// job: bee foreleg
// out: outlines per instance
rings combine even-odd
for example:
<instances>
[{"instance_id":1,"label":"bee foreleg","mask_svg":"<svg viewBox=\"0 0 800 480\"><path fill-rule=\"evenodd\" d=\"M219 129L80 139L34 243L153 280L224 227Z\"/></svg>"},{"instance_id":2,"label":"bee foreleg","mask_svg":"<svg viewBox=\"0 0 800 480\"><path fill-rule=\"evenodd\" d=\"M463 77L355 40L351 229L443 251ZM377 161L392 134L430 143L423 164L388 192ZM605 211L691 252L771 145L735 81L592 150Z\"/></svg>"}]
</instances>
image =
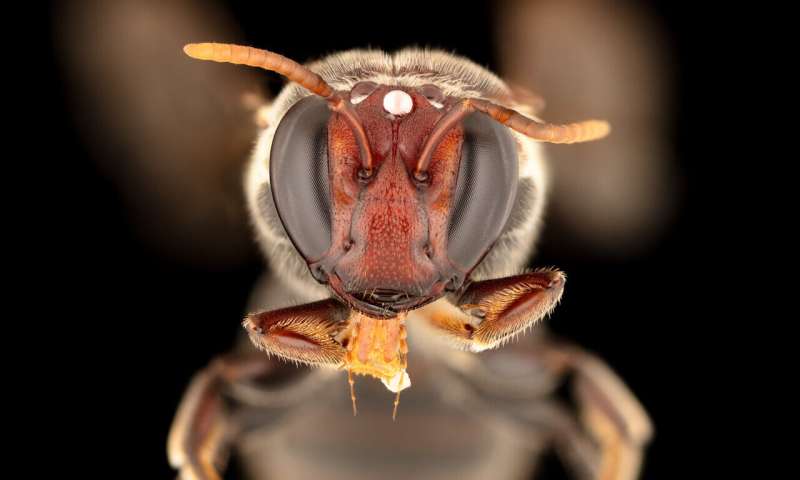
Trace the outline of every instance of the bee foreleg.
<instances>
[{"instance_id":1,"label":"bee foreleg","mask_svg":"<svg viewBox=\"0 0 800 480\"><path fill-rule=\"evenodd\" d=\"M346 350L335 337L346 325L351 310L334 298L302 305L248 315L243 323L253 343L261 350L285 359L313 365L339 366L343 363Z\"/></svg>"},{"instance_id":2,"label":"bee foreleg","mask_svg":"<svg viewBox=\"0 0 800 480\"><path fill-rule=\"evenodd\" d=\"M224 468L227 458L231 425L223 403L222 392L233 382L263 375L271 369L270 362L262 355L219 357L207 367L195 375L180 404L169 433L167 451L170 465L179 471L178 478L184 480L220 480L219 472Z\"/></svg>"},{"instance_id":3,"label":"bee foreleg","mask_svg":"<svg viewBox=\"0 0 800 480\"><path fill-rule=\"evenodd\" d=\"M539 270L525 274L471 283L459 297L451 300L464 315L441 315L430 318L433 326L445 331L455 337L471 351L480 351L497 347L533 325L551 311L561 298L565 277L562 272L555 270Z\"/></svg>"}]
</instances>

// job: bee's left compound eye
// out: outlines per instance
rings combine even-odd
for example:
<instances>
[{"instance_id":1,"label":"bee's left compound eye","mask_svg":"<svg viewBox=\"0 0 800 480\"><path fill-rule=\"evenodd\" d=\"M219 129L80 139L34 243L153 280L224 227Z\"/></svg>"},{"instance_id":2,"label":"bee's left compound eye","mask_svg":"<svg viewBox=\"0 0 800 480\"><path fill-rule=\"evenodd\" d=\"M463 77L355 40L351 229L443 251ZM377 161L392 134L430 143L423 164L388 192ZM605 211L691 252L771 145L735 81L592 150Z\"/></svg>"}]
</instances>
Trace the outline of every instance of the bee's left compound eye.
<instances>
[{"instance_id":1,"label":"bee's left compound eye","mask_svg":"<svg viewBox=\"0 0 800 480\"><path fill-rule=\"evenodd\" d=\"M270 180L275 206L286 231L295 246L307 261L317 260L327 251L331 243L331 222L327 148L327 123L331 114L327 102L320 97L310 96L299 101L289 109L280 122L274 135L270 156Z\"/></svg>"}]
</instances>

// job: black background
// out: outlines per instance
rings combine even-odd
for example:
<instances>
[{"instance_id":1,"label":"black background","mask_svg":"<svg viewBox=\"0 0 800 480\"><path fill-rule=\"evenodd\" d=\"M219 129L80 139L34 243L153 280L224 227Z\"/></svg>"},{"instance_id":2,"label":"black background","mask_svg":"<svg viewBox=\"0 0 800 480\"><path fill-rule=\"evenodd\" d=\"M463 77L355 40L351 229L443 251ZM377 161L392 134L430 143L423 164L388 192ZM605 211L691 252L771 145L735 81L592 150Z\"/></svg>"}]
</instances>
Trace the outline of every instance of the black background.
<instances>
[{"instance_id":1,"label":"black background","mask_svg":"<svg viewBox=\"0 0 800 480\"><path fill-rule=\"evenodd\" d=\"M48 301L36 305L52 313L45 316L46 344L40 351L49 357L48 381L65 388L58 390L57 416L70 420L70 428L56 435L58 444L68 449L74 434L91 432L92 441L77 444L81 468L100 475L108 468L122 468L122 477L171 478L165 455L166 435L176 406L191 375L214 355L226 351L233 342L250 288L263 267L256 260L244 267L221 271L197 270L158 255L140 242L130 227L118 192L100 173L72 123L61 72L54 63L41 62L42 75L53 82L43 91L50 113L51 134L37 144L41 158L54 160L45 205L28 204L42 220L39 253L54 276L37 277ZM724 212L706 215L708 205L718 195L710 159L717 153L698 135L711 108L703 72L727 55L726 42L705 43L706 25L696 8L671 2L650 2L648 7L664 29L673 52L676 107L670 138L684 182L678 214L659 243L639 258L617 261L551 254L546 232L536 264L557 265L570 273L568 296L549 322L553 329L603 356L637 394L654 419L657 433L646 460L645 478L676 478L708 447L701 421L709 410L719 360L713 356L699 356L698 338L708 320L698 292L708 288L709 256L728 247L712 243L700 230L723 221ZM418 8L426 18L440 19L433 25L386 28L367 4L340 5L315 11L310 5L299 29L297 11L287 6L231 2L230 8L241 25L247 44L264 45L299 60L323 53L368 44L390 50L410 44L426 44L451 48L483 65L495 66L491 33L493 10L491 2L475 4L468 19L458 19L453 6L429 2L403 2L404 8ZM276 23L266 19L278 17L290 19ZM590 321L570 322L570 318L586 318Z\"/></svg>"}]
</instances>

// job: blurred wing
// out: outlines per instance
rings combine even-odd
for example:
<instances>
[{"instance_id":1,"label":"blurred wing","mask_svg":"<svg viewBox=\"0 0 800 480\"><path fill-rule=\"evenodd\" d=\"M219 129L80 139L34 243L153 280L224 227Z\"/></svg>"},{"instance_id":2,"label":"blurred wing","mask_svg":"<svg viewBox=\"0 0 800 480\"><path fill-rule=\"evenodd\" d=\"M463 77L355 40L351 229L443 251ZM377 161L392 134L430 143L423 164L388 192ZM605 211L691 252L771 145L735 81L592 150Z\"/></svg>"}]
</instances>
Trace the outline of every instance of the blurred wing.
<instances>
[{"instance_id":1,"label":"blurred wing","mask_svg":"<svg viewBox=\"0 0 800 480\"><path fill-rule=\"evenodd\" d=\"M671 217L676 186L672 152L668 149L667 130L671 119L668 77L665 73L668 59L656 24L632 4L608 0L592 1L570 0L504 1L500 8L497 32L501 73L514 85L537 92L546 100L547 106L542 115L547 121L566 122L581 118L604 118L610 121L613 131L607 139L582 145L546 145L553 177L548 229L552 228L559 237L559 243L580 247L573 250L618 256L635 254L655 242Z\"/></svg>"},{"instance_id":2,"label":"blurred wing","mask_svg":"<svg viewBox=\"0 0 800 480\"><path fill-rule=\"evenodd\" d=\"M216 7L204 2L141 0L95 1L63 2L55 14L56 46L66 72L74 116L102 172L116 184L128 207L131 225L162 253L187 262L207 266L224 266L242 262L252 250L242 191L242 170L256 136L255 111L262 103L257 75L252 71L193 61L184 55L181 46L190 41L239 41L234 22Z\"/></svg>"}]
</instances>

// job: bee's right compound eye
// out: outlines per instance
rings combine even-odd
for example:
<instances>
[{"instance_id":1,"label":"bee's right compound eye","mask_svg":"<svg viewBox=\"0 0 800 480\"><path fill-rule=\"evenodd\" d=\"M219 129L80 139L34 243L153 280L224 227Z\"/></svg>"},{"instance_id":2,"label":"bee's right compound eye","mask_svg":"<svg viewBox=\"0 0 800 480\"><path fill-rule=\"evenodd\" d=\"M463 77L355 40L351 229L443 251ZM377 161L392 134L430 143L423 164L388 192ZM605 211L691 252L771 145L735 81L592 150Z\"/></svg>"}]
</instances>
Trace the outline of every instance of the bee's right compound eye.
<instances>
[{"instance_id":1,"label":"bee's right compound eye","mask_svg":"<svg viewBox=\"0 0 800 480\"><path fill-rule=\"evenodd\" d=\"M518 156L515 142L508 128L484 115L472 113L464 121L464 139L458 177L448 235L448 255L450 260L463 271L468 271L475 267L503 232L509 219L516 196L518 181Z\"/></svg>"},{"instance_id":2,"label":"bee's right compound eye","mask_svg":"<svg viewBox=\"0 0 800 480\"><path fill-rule=\"evenodd\" d=\"M331 112L326 101L318 96L309 96L295 103L284 116L277 127L272 144L270 156L270 182L276 209L286 231L294 245L307 261L319 259L331 245L331 220L327 149L327 125Z\"/></svg>"}]
</instances>

